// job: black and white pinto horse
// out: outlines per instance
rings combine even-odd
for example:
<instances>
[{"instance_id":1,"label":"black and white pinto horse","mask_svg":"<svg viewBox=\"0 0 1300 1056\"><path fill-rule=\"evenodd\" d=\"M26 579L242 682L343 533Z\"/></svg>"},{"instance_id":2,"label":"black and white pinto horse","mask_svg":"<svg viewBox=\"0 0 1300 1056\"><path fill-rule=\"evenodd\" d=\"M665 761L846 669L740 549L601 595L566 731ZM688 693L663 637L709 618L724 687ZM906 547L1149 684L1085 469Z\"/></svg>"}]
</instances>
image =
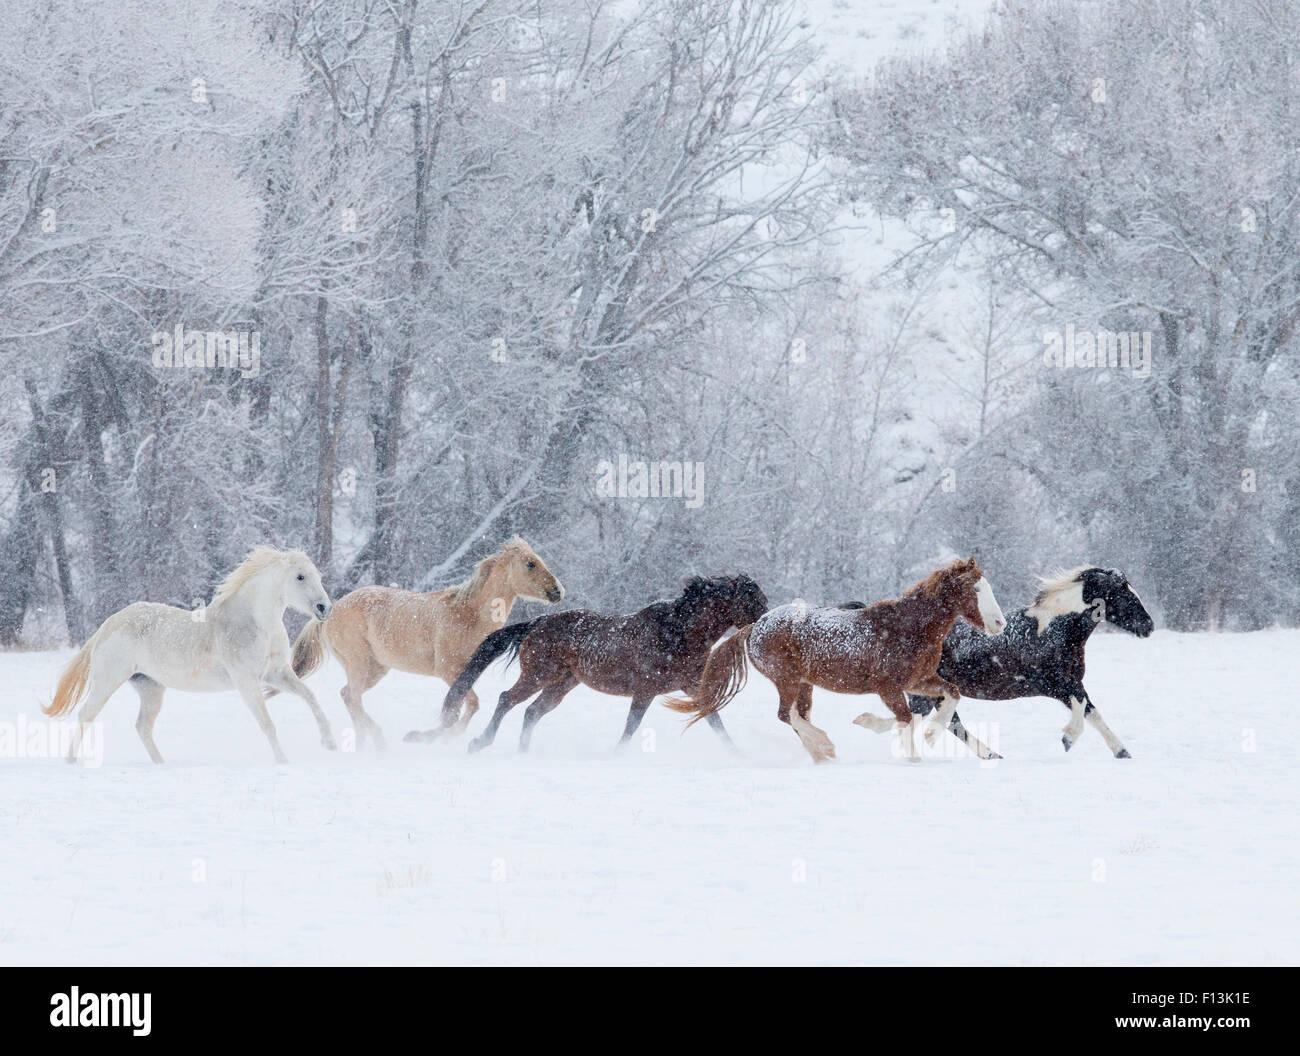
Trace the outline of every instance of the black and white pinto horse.
<instances>
[{"instance_id":1,"label":"black and white pinto horse","mask_svg":"<svg viewBox=\"0 0 1300 1056\"><path fill-rule=\"evenodd\" d=\"M1008 613L1004 633L990 637L959 621L945 639L938 675L956 686L963 696L994 701L1042 695L1059 701L1072 711L1061 740L1068 752L1083 732L1085 719L1098 731L1116 758L1130 758L1130 753L1104 722L1083 685L1086 642L1100 623L1106 622L1145 639L1154 629L1153 620L1121 571L1085 566L1044 579L1037 597L1029 607ZM999 757L969 733L954 710L946 727L981 759ZM908 696L912 714L930 715L942 698ZM925 736L931 741L939 732L933 718Z\"/></svg>"},{"instance_id":2,"label":"black and white pinto horse","mask_svg":"<svg viewBox=\"0 0 1300 1056\"><path fill-rule=\"evenodd\" d=\"M1131 755L1103 720L1083 685L1086 642L1100 623L1107 622L1144 639L1153 632L1154 622L1122 571L1083 566L1045 580L1032 606L1008 615L1008 625L1001 636L988 637L960 624L945 639L939 675L955 684L963 695L992 701L1042 695L1062 702L1072 713L1061 739L1067 752L1083 733L1085 719L1096 729L1116 758L1127 758ZM929 714L938 703L938 698L912 697L908 701L913 714ZM954 711L947 726L959 740L968 743L971 739Z\"/></svg>"}]
</instances>

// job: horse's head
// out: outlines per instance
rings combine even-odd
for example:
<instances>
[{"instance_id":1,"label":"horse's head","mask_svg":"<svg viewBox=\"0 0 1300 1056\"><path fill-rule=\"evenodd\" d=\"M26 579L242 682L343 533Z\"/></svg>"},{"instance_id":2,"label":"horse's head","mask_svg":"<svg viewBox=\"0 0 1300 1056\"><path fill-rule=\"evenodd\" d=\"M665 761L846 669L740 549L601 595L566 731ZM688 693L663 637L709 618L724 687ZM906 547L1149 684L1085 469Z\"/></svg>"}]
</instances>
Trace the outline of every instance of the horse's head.
<instances>
[{"instance_id":1,"label":"horse's head","mask_svg":"<svg viewBox=\"0 0 1300 1056\"><path fill-rule=\"evenodd\" d=\"M1118 570L1092 567L1081 571L1078 576L1082 589L1082 599L1097 622L1106 621L1143 639L1154 631L1154 621L1132 588L1124 574Z\"/></svg>"},{"instance_id":2,"label":"horse's head","mask_svg":"<svg viewBox=\"0 0 1300 1056\"><path fill-rule=\"evenodd\" d=\"M990 636L1000 634L1006 625L1006 620L989 584L973 557L963 561L955 561L944 570L945 578L955 587L958 606L958 616Z\"/></svg>"},{"instance_id":3,"label":"horse's head","mask_svg":"<svg viewBox=\"0 0 1300 1056\"><path fill-rule=\"evenodd\" d=\"M732 580L732 609L733 625L739 628L752 624L768 610L769 602L764 592L750 576L743 573Z\"/></svg>"},{"instance_id":4,"label":"horse's head","mask_svg":"<svg viewBox=\"0 0 1300 1056\"><path fill-rule=\"evenodd\" d=\"M320 574L312 561L301 551L290 551L283 554L285 593L286 604L297 611L320 620L325 620L331 611L332 603L323 585Z\"/></svg>"},{"instance_id":5,"label":"horse's head","mask_svg":"<svg viewBox=\"0 0 1300 1056\"><path fill-rule=\"evenodd\" d=\"M563 587L528 543L518 535L501 545L501 553L506 562L506 587L515 594L529 599L551 603L559 602L564 596Z\"/></svg>"},{"instance_id":6,"label":"horse's head","mask_svg":"<svg viewBox=\"0 0 1300 1056\"><path fill-rule=\"evenodd\" d=\"M711 577L693 576L686 581L682 595L672 605L673 618L681 626L703 626L720 634L729 627L745 627L754 622L767 611L769 604L765 594L753 579L744 574L734 577L722 575Z\"/></svg>"}]
</instances>

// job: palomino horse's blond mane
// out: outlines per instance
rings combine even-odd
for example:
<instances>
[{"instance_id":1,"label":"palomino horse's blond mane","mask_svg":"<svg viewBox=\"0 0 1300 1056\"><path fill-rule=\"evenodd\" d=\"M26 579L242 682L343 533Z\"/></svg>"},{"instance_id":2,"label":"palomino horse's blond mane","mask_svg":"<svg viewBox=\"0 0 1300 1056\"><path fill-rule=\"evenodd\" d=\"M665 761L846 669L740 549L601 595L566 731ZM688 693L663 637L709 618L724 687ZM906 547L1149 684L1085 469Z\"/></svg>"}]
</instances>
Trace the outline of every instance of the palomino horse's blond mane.
<instances>
[{"instance_id":1,"label":"palomino horse's blond mane","mask_svg":"<svg viewBox=\"0 0 1300 1056\"><path fill-rule=\"evenodd\" d=\"M497 562L514 554L523 556L533 554L532 550L520 536L516 535L502 544L497 552L477 562L471 575L463 582L454 588L454 600L459 603L471 601L482 588L493 570Z\"/></svg>"},{"instance_id":2,"label":"palomino horse's blond mane","mask_svg":"<svg viewBox=\"0 0 1300 1056\"><path fill-rule=\"evenodd\" d=\"M259 545L252 550L241 564L228 575L217 588L213 595L212 604L216 604L234 595L254 577L274 564L298 557L306 559L306 554L301 550L282 551L266 545Z\"/></svg>"}]
</instances>

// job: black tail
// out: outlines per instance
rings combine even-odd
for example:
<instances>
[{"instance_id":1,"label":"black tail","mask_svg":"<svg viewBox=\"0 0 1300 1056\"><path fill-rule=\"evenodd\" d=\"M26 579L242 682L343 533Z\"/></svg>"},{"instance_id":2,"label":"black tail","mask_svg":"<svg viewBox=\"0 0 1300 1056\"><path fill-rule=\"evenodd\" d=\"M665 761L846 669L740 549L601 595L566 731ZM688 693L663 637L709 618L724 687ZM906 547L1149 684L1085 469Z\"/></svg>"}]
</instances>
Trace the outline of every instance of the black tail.
<instances>
[{"instance_id":1,"label":"black tail","mask_svg":"<svg viewBox=\"0 0 1300 1056\"><path fill-rule=\"evenodd\" d=\"M458 717L460 703L478 678L495 659L508 652L511 660L517 657L525 638L542 617L533 620L515 623L492 633L485 638L451 686L444 700L442 710L444 725L450 716L452 723Z\"/></svg>"}]
</instances>

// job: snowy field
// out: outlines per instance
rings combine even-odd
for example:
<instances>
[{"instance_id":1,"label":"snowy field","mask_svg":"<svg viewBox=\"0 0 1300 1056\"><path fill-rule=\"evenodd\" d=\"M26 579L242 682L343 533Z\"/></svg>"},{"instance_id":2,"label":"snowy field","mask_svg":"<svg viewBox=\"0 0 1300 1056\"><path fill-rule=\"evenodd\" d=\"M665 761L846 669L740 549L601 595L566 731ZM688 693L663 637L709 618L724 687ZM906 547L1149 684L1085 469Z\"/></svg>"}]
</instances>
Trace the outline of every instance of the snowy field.
<instances>
[{"instance_id":1,"label":"snowy field","mask_svg":"<svg viewBox=\"0 0 1300 1056\"><path fill-rule=\"evenodd\" d=\"M990 765L951 755L911 765L891 755L890 740L850 725L865 705L884 713L878 699L817 695L812 718L837 742L839 761L817 769L775 715L775 693L759 675L723 713L744 756L732 756L703 724L681 736L679 719L656 705L629 752L613 755L627 703L579 689L539 725L531 757L514 752L523 708L514 711L492 750L467 757L463 742L430 748L400 743L406 729L430 724L443 684L391 674L367 699L394 744L388 755L325 753L303 704L281 696L271 704L291 765L275 766L260 731L236 696L168 694L156 734L168 765L151 766L133 730L137 698L125 687L104 712L101 766L70 766L52 758L0 758L0 964L755 963L1167 964L1296 963L1300 946L1293 887L1300 870L1291 662L1300 647L1300 631L1190 636L1160 631L1148 641L1099 632L1090 648L1089 690L1135 758L1117 762L1090 728L1068 757L1059 744L1067 710L1044 699L962 707L968 725L997 740L1006 760ZM66 652L1 655L0 750L12 757L20 721L27 736ZM339 669L332 661L311 680L338 730L344 729ZM488 701L504 683L496 668L480 682Z\"/></svg>"}]
</instances>

